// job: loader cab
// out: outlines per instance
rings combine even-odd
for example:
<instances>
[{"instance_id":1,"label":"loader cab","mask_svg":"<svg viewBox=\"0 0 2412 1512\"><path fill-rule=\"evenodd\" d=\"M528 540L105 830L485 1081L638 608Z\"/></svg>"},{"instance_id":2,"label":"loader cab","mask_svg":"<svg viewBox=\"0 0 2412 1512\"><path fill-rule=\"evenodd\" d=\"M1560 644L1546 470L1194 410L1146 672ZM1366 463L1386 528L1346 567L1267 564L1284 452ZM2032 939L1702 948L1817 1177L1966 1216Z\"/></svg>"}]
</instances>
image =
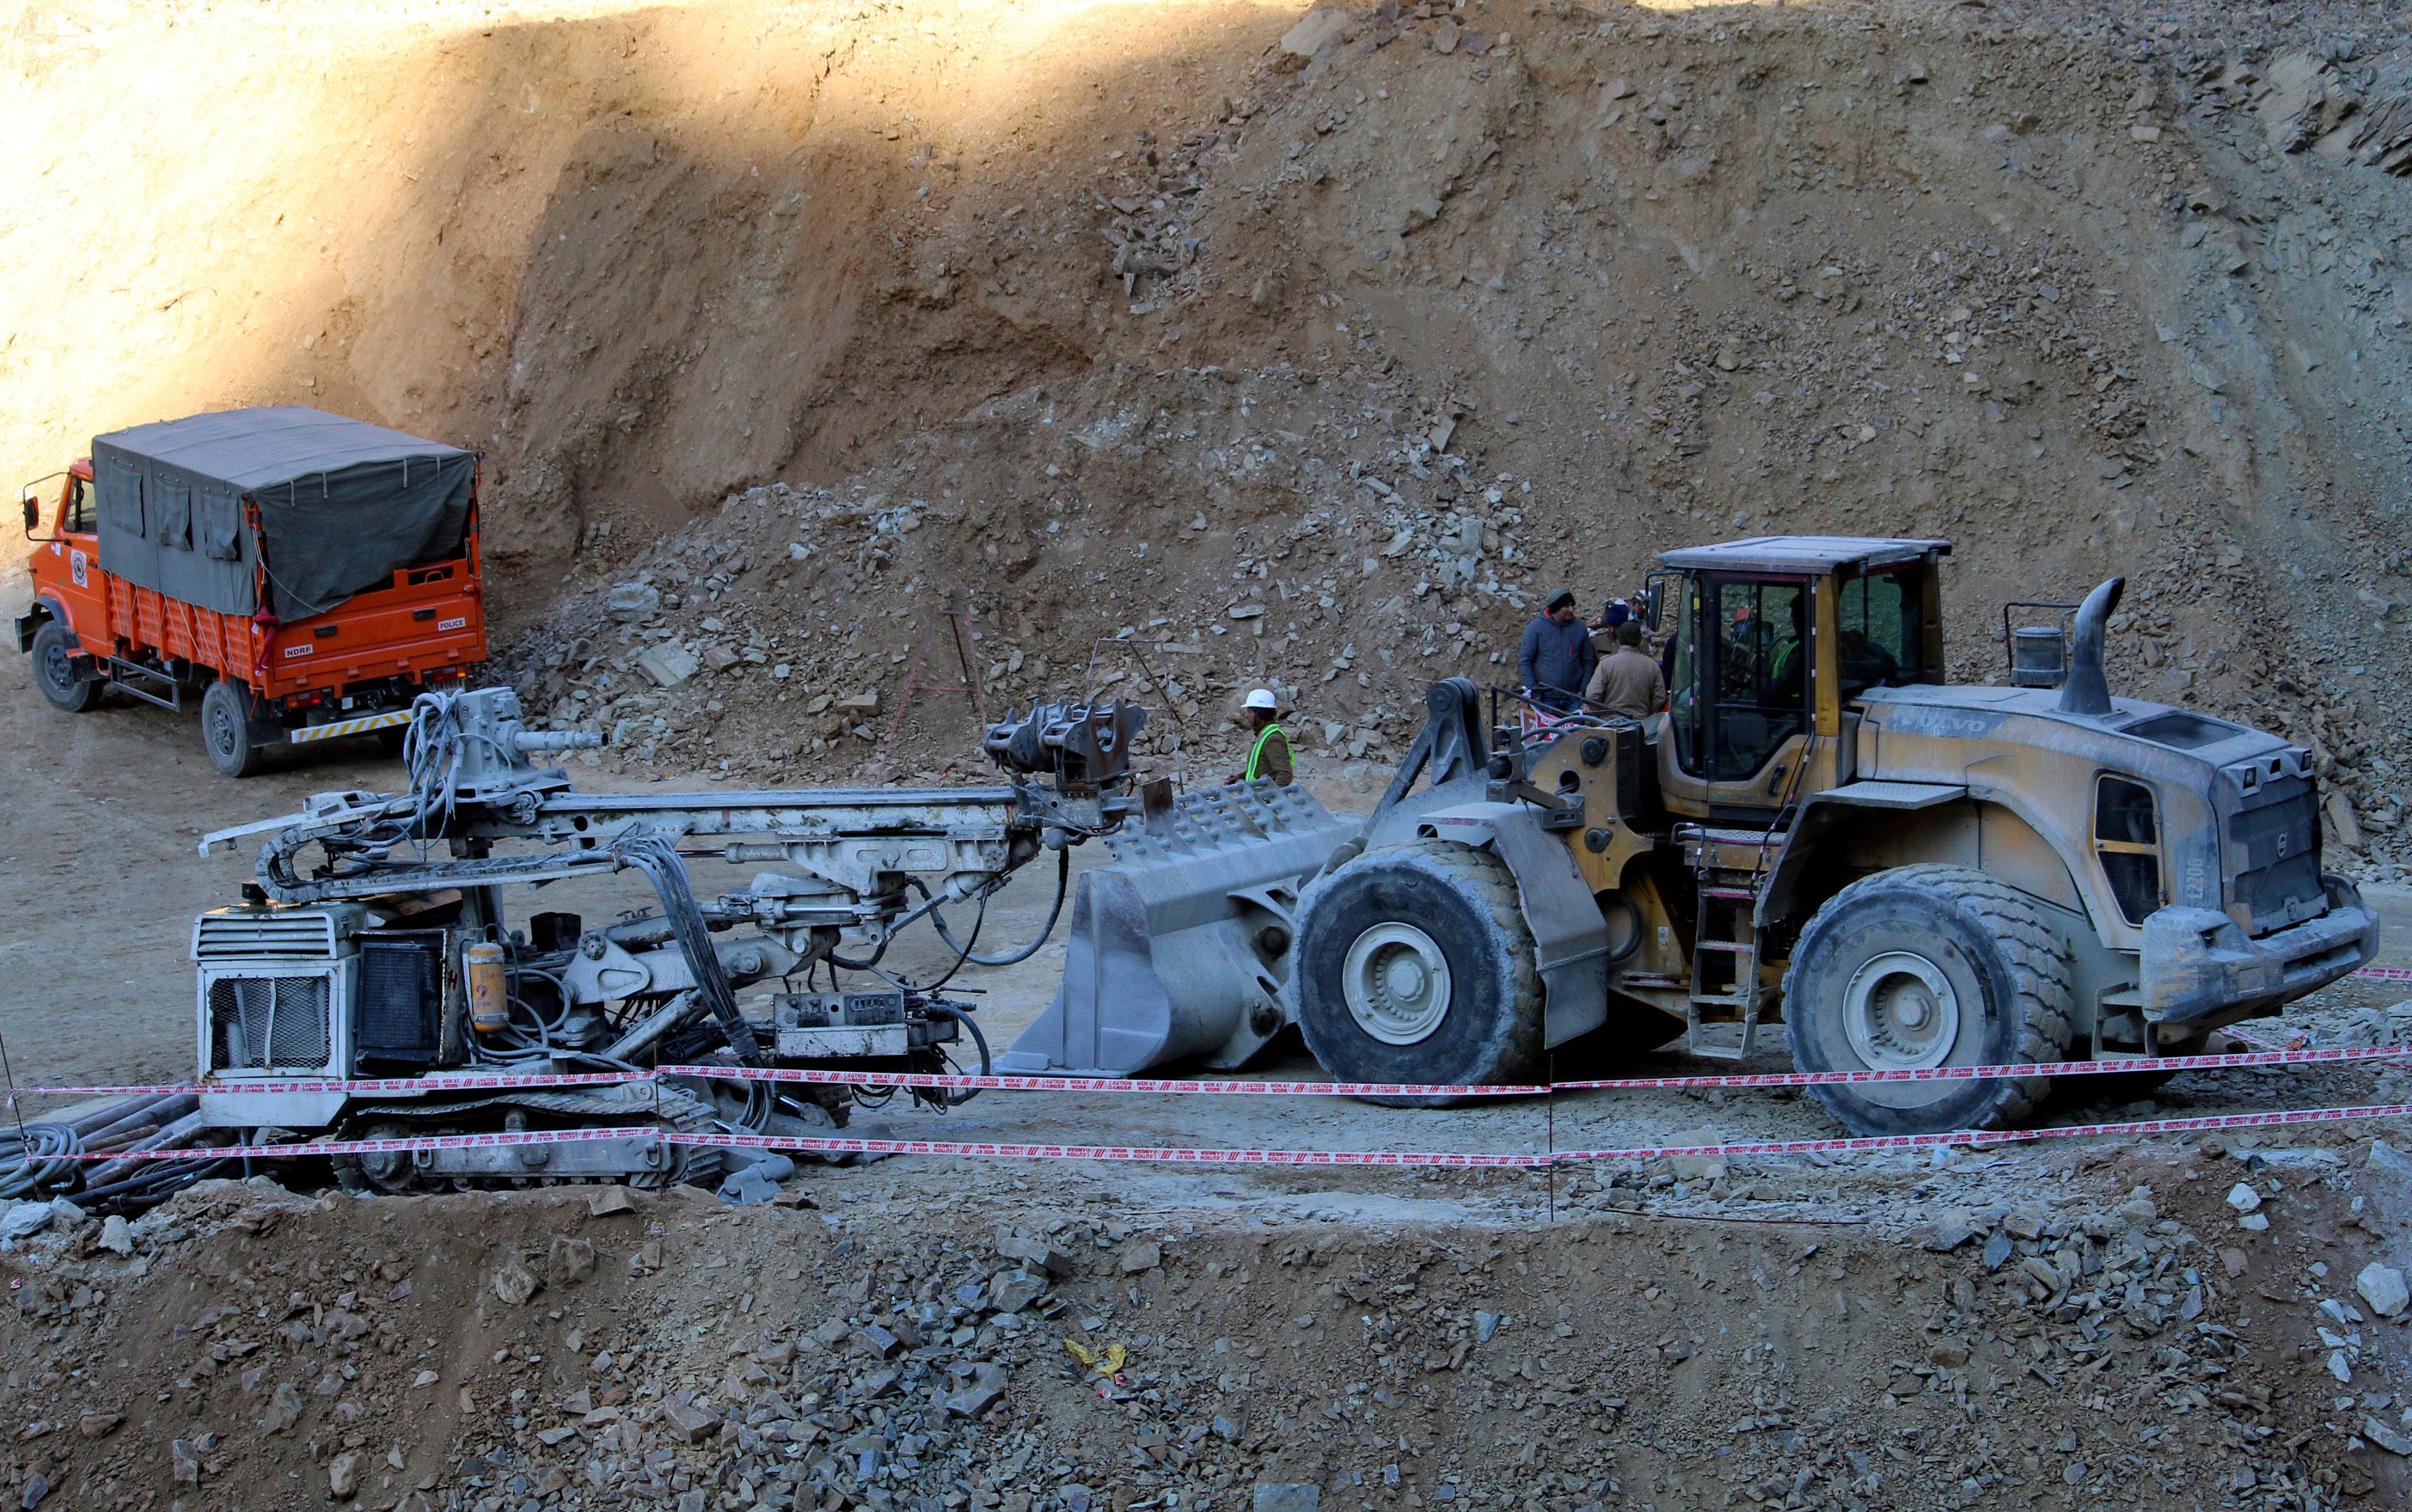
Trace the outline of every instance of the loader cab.
<instances>
[{"instance_id":1,"label":"loader cab","mask_svg":"<svg viewBox=\"0 0 2412 1512\"><path fill-rule=\"evenodd\" d=\"M1950 545L1936 540L1789 536L1759 538L1668 552L1660 558L1665 573L1654 586L1657 630L1669 636L1662 662L1669 692L1669 716L1658 744L1661 787L1670 811L1711 822L1764 826L1797 798L1850 780L1857 741L1853 701L1867 688L1944 681L1938 563Z\"/></svg>"}]
</instances>

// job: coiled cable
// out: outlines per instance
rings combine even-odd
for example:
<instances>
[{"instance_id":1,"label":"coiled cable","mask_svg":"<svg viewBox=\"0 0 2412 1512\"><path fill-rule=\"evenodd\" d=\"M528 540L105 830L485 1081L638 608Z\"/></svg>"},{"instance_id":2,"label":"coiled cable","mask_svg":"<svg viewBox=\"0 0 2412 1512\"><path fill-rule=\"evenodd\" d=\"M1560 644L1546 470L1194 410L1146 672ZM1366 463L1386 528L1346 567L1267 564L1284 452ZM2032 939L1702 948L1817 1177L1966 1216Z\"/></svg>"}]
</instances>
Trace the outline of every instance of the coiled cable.
<instances>
[{"instance_id":1,"label":"coiled cable","mask_svg":"<svg viewBox=\"0 0 2412 1512\"><path fill-rule=\"evenodd\" d=\"M68 1185L81 1163L76 1157L83 1152L83 1139L71 1125L62 1123L41 1122L11 1126L0 1132L0 1198L22 1199Z\"/></svg>"}]
</instances>

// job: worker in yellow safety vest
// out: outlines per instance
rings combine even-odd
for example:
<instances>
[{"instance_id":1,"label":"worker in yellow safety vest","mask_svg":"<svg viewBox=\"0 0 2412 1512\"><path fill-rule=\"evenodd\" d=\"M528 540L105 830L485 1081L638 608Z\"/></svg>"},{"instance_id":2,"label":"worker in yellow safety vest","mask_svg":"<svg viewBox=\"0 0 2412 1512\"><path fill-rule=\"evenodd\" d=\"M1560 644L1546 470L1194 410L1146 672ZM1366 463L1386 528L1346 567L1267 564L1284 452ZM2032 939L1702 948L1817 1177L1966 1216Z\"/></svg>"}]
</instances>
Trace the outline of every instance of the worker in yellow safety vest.
<instances>
[{"instance_id":1,"label":"worker in yellow safety vest","mask_svg":"<svg viewBox=\"0 0 2412 1512\"><path fill-rule=\"evenodd\" d=\"M1252 742L1243 771L1229 780L1236 783L1270 778L1280 785L1290 785L1294 776L1294 762L1289 738L1276 720L1279 700L1269 688L1252 689L1243 701L1243 716Z\"/></svg>"}]
</instances>

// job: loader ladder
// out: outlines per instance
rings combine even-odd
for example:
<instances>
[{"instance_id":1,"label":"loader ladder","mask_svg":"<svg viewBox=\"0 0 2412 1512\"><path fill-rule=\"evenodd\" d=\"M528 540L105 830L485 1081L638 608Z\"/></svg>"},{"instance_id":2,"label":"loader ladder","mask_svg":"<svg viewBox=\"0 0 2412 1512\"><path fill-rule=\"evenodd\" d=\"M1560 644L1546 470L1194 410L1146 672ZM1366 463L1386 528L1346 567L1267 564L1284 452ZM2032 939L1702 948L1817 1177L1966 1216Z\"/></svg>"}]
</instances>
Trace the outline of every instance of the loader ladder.
<instances>
[{"instance_id":1,"label":"loader ladder","mask_svg":"<svg viewBox=\"0 0 2412 1512\"><path fill-rule=\"evenodd\" d=\"M1693 847L1698 911L1693 946L1686 1020L1686 1048L1692 1055L1740 1062L1753 1054L1762 1001L1759 941L1755 919L1756 903L1767 873L1768 835L1759 831L1684 825L1678 837ZM1719 864L1727 852L1748 847L1757 864L1746 867ZM1738 1027L1738 1040L1720 1031Z\"/></svg>"},{"instance_id":2,"label":"loader ladder","mask_svg":"<svg viewBox=\"0 0 2412 1512\"><path fill-rule=\"evenodd\" d=\"M1686 1049L1695 1056L1742 1062L1753 1053L1765 991L1761 984L1759 934L1755 911L1774 859L1781 854L1798 818L1800 784L1819 738L1812 735L1794 760L1777 811L1765 829L1736 829L1690 825L1679 826L1676 838L1693 846L1697 908L1686 1018ZM1745 848L1751 853L1747 865L1726 864L1731 851ZM1738 1026L1738 1040L1730 1042L1703 1032ZM1717 980L1720 963L1730 967L1730 981Z\"/></svg>"}]
</instances>

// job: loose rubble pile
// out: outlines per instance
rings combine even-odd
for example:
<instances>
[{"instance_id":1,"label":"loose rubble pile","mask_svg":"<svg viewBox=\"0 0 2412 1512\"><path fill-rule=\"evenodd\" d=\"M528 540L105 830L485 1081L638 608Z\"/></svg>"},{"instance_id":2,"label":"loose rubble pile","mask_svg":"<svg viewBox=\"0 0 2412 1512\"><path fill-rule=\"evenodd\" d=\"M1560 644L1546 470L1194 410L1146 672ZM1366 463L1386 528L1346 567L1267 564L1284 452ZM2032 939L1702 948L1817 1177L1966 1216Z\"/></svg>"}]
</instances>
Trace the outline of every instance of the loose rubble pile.
<instances>
[{"instance_id":1,"label":"loose rubble pile","mask_svg":"<svg viewBox=\"0 0 2412 1512\"><path fill-rule=\"evenodd\" d=\"M1259 1226L1243 1202L1199 1205L1159 1172L902 1162L796 1176L774 1202L733 1209L690 1188L660 1196L598 1188L415 1198L308 1198L262 1179L206 1182L129 1226L120 1254L89 1226L49 1230L0 1257L14 1308L0 1317L9 1417L0 1483L25 1506L346 1505L409 1512L525 1512L581 1507L1091 1509L1291 1507L1919 1506L2043 1496L2158 1506L2376 1507L2412 1488L2402 1226L2412 1211L2412 1156L2341 1138L2182 1149L2108 1145L2014 1159L2017 1199L1982 1208L1707 1225L1634 1209L1630 1187L1578 1177L1549 1217L1537 1174L1351 1175L1370 1191L1467 1200L1461 1220ZM1632 1174L1749 1189L1761 1173L1675 1162Z\"/></svg>"}]
</instances>

